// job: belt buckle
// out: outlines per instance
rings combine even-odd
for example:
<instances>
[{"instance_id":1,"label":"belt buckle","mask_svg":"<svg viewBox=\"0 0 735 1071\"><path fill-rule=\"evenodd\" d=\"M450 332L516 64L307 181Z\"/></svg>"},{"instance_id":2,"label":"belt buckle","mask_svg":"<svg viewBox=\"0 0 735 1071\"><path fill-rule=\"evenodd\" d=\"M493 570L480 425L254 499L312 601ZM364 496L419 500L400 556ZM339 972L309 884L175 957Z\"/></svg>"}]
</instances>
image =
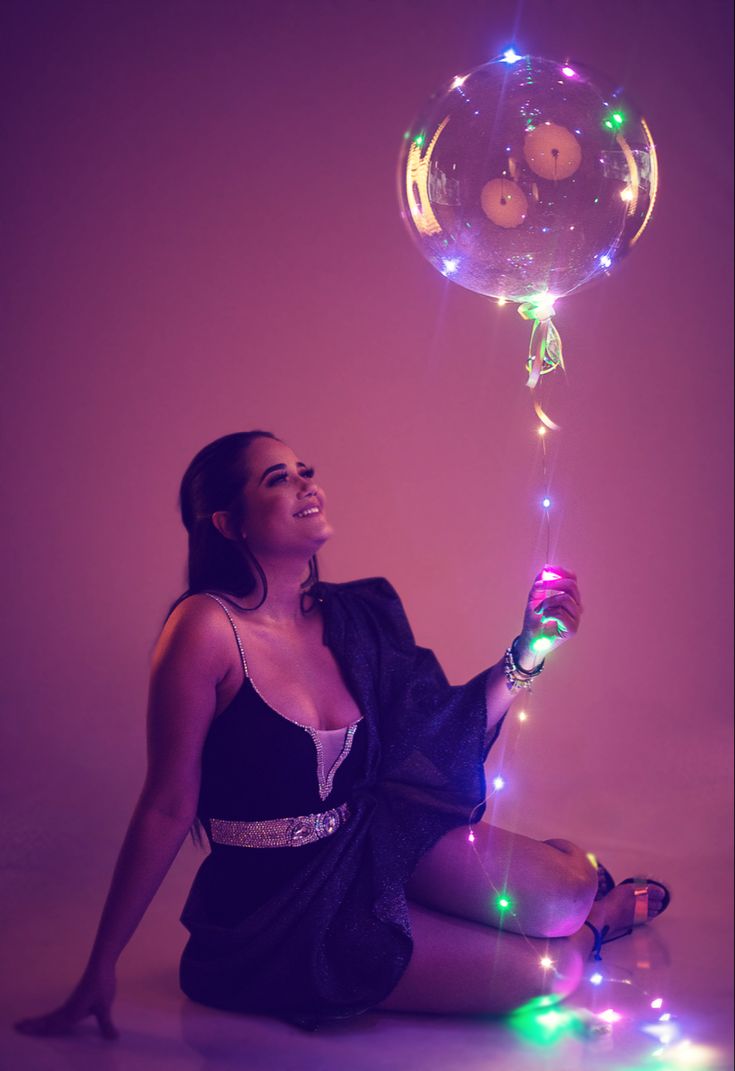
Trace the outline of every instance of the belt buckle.
<instances>
[{"instance_id":1,"label":"belt buckle","mask_svg":"<svg viewBox=\"0 0 735 1071\"><path fill-rule=\"evenodd\" d=\"M313 834L315 827L315 821L311 818L304 818L292 827L291 832L291 841L297 843L303 840L307 837Z\"/></svg>"}]
</instances>

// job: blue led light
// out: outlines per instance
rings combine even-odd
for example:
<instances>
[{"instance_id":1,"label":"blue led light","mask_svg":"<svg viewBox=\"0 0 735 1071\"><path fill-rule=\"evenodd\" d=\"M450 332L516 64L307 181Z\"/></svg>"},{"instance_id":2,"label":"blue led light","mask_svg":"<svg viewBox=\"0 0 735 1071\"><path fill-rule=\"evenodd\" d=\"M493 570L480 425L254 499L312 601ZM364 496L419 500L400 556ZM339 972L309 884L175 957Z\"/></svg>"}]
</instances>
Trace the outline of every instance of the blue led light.
<instances>
[{"instance_id":1,"label":"blue led light","mask_svg":"<svg viewBox=\"0 0 735 1071\"><path fill-rule=\"evenodd\" d=\"M543 508L548 509L551 505L551 500L547 497L545 497L542 502Z\"/></svg>"},{"instance_id":2,"label":"blue led light","mask_svg":"<svg viewBox=\"0 0 735 1071\"><path fill-rule=\"evenodd\" d=\"M496 776L493 780L493 786L497 792L504 788L506 783L502 776Z\"/></svg>"},{"instance_id":3,"label":"blue led light","mask_svg":"<svg viewBox=\"0 0 735 1071\"><path fill-rule=\"evenodd\" d=\"M597 972L590 976L590 982L596 986L601 984L604 979L602 975L598 972Z\"/></svg>"},{"instance_id":4,"label":"blue led light","mask_svg":"<svg viewBox=\"0 0 735 1071\"><path fill-rule=\"evenodd\" d=\"M459 259L448 259L444 258L442 262L443 264L443 273L446 275L452 274L457 271L459 263Z\"/></svg>"},{"instance_id":5,"label":"blue led light","mask_svg":"<svg viewBox=\"0 0 735 1071\"><path fill-rule=\"evenodd\" d=\"M502 57L503 61L509 64L513 64L519 61L523 57L516 53L513 47L510 47L504 52Z\"/></svg>"},{"instance_id":6,"label":"blue led light","mask_svg":"<svg viewBox=\"0 0 735 1071\"><path fill-rule=\"evenodd\" d=\"M612 263L612 259L608 255L604 254L599 257L600 265L605 268L611 267Z\"/></svg>"}]
</instances>

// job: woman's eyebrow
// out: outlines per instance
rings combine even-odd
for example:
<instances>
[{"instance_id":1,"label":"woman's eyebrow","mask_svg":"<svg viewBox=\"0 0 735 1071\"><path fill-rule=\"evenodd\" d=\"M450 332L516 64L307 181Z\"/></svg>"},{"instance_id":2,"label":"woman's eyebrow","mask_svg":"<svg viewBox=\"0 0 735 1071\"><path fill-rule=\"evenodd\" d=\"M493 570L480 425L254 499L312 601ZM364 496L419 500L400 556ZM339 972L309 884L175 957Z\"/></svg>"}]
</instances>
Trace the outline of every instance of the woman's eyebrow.
<instances>
[{"instance_id":1,"label":"woman's eyebrow","mask_svg":"<svg viewBox=\"0 0 735 1071\"><path fill-rule=\"evenodd\" d=\"M262 483L266 476L272 472L278 470L285 470L287 466L283 462L269 467L263 472L259 481L258 486ZM306 468L306 464L301 461L296 462L297 467Z\"/></svg>"}]
</instances>

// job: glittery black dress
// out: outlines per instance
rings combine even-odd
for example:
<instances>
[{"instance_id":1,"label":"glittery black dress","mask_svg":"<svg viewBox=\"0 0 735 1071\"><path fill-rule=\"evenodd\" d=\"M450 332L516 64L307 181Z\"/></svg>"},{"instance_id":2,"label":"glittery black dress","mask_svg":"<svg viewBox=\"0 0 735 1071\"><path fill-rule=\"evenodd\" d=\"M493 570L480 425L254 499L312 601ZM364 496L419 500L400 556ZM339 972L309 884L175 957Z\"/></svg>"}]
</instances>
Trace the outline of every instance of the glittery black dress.
<instances>
[{"instance_id":1,"label":"glittery black dress","mask_svg":"<svg viewBox=\"0 0 735 1071\"><path fill-rule=\"evenodd\" d=\"M327 838L296 847L246 848L210 842L211 851L199 869L180 919L191 934L180 961L181 988L191 999L222 1009L268 1013L310 1030L325 1021L348 1018L372 1008L393 990L409 961L413 950L404 888L419 858L448 830L483 817L485 792L483 762L501 727L486 738L485 671L463 686L450 686L433 653L416 645L399 598L387 580L376 578L341 584L318 583L310 591L321 602L325 638L361 711L328 778L315 762L315 736L270 708L247 678L229 707L214 720L204 745L198 815L209 837L211 819L250 821L321 813L347 802L350 819Z\"/></svg>"}]
</instances>

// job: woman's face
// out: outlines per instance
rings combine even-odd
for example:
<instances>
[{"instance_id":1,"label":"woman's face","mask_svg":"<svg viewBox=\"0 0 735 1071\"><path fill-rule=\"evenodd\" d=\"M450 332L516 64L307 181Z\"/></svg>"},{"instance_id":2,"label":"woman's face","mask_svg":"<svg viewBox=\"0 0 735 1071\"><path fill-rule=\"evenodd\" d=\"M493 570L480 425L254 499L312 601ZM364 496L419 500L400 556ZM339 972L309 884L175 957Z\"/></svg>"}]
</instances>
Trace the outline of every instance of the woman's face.
<instances>
[{"instance_id":1,"label":"woman's face","mask_svg":"<svg viewBox=\"0 0 735 1071\"><path fill-rule=\"evenodd\" d=\"M334 532L324 513L325 494L315 481L315 471L298 458L294 451L281 441L267 438L260 438L253 441L247 451L246 464L249 475L243 490L245 509L242 531L254 553L303 553L308 557L315 553Z\"/></svg>"}]
</instances>

